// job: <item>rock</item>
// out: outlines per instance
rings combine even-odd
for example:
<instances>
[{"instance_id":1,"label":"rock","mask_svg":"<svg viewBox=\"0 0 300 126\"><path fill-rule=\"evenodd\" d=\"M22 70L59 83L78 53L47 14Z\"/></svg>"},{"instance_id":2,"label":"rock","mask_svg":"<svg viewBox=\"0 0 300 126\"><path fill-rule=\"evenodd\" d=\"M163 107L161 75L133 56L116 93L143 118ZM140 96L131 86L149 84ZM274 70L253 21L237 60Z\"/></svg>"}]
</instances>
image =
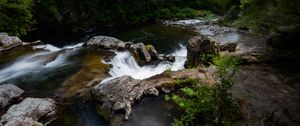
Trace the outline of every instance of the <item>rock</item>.
<instances>
[{"instance_id":1,"label":"rock","mask_svg":"<svg viewBox=\"0 0 300 126\"><path fill-rule=\"evenodd\" d=\"M19 37L15 36L10 36L6 33L0 33L0 46L4 47L5 48L9 48L14 47L20 45L22 45L22 42Z\"/></svg>"},{"instance_id":2,"label":"rock","mask_svg":"<svg viewBox=\"0 0 300 126\"><path fill-rule=\"evenodd\" d=\"M54 100L47 98L42 99L38 98L25 98L21 103L11 106L5 114L1 117L1 121L0 122L5 125L10 125L22 123L22 124L25 123L25 124L30 123L27 125L34 124L41 124L36 121L40 121L40 119L49 119L53 118L57 111L56 105Z\"/></svg>"},{"instance_id":3,"label":"rock","mask_svg":"<svg viewBox=\"0 0 300 126\"><path fill-rule=\"evenodd\" d=\"M130 48L132 44L132 42L125 42L125 47L126 49L130 49Z\"/></svg>"},{"instance_id":4,"label":"rock","mask_svg":"<svg viewBox=\"0 0 300 126\"><path fill-rule=\"evenodd\" d=\"M128 120L131 113L131 105L136 101L141 99L143 95L159 96L159 90L168 91L173 88L175 83L177 79L183 79L188 78L201 79L206 82L210 84L214 83L213 79L213 75L214 69L211 67L208 68L198 69L192 69L177 71L173 71L167 75L165 73L158 75L152 77L144 80L136 80L129 76L123 76L106 82L101 84L96 85L91 92L93 97L98 101L102 102L102 108L108 108L114 111L121 110L125 110L124 120Z\"/></svg>"},{"instance_id":5,"label":"rock","mask_svg":"<svg viewBox=\"0 0 300 126\"><path fill-rule=\"evenodd\" d=\"M175 56L169 55L166 56L166 61L173 62L175 62Z\"/></svg>"},{"instance_id":6,"label":"rock","mask_svg":"<svg viewBox=\"0 0 300 126\"><path fill-rule=\"evenodd\" d=\"M151 88L145 91L144 92L145 95L150 95L151 97L151 95L155 96L159 96L159 91L155 88Z\"/></svg>"},{"instance_id":7,"label":"rock","mask_svg":"<svg viewBox=\"0 0 300 126\"><path fill-rule=\"evenodd\" d=\"M140 99L143 93L143 89L134 88L139 84L140 80L136 80L129 76L123 76L121 77L120 77L104 83L96 85L92 90L92 93L95 99L99 101L108 104L110 103L114 106L111 106L112 110L118 110L123 109L125 110L125 114L124 119L128 119L130 114L131 114L131 104L136 100Z\"/></svg>"},{"instance_id":8,"label":"rock","mask_svg":"<svg viewBox=\"0 0 300 126\"><path fill-rule=\"evenodd\" d=\"M159 58L159 57L158 53L154 47L155 46L149 45L147 45L146 48L150 55L151 55L151 59L154 60L158 60Z\"/></svg>"},{"instance_id":9,"label":"rock","mask_svg":"<svg viewBox=\"0 0 300 126\"><path fill-rule=\"evenodd\" d=\"M240 67L238 72L235 76L234 80L236 84L228 91L234 99L239 99L241 108L241 113L244 118L239 125L245 126L249 125L254 126L258 126L273 125L278 126L282 125L287 126L296 126L300 124L300 96L299 92L300 88L299 83L299 72L290 74L292 73L287 74L277 68L273 68L271 65L261 64L254 64L250 65L245 65Z\"/></svg>"},{"instance_id":10,"label":"rock","mask_svg":"<svg viewBox=\"0 0 300 126\"><path fill-rule=\"evenodd\" d=\"M84 46L88 48L97 49L95 50L104 49L115 49L124 48L125 46L124 42L118 39L112 37L104 36L96 36L92 38L85 43Z\"/></svg>"},{"instance_id":11,"label":"rock","mask_svg":"<svg viewBox=\"0 0 300 126\"><path fill-rule=\"evenodd\" d=\"M160 54L159 57L160 60L163 61L175 62L175 56L170 55Z\"/></svg>"},{"instance_id":12,"label":"rock","mask_svg":"<svg viewBox=\"0 0 300 126\"><path fill-rule=\"evenodd\" d=\"M217 45L216 45L214 41L209 41L211 40L207 38L209 37L203 36L202 35L200 36L195 37L191 38L188 42L187 49L187 61L186 66L189 67L193 67L197 66L201 64L205 65L209 65L210 62L212 62L212 57L218 55L219 51L219 49Z\"/></svg>"},{"instance_id":13,"label":"rock","mask_svg":"<svg viewBox=\"0 0 300 126\"><path fill-rule=\"evenodd\" d=\"M282 26L277 29L277 33L274 34L269 38L268 43L270 45L274 48L279 49L284 49L289 51L291 49L295 50L299 50L300 45L299 40L300 42L300 25L289 25L287 26Z\"/></svg>"},{"instance_id":14,"label":"rock","mask_svg":"<svg viewBox=\"0 0 300 126\"><path fill-rule=\"evenodd\" d=\"M15 120L9 122L4 125L6 126L42 126L44 125L40 123L36 121L35 122L32 118L24 117L26 118L22 119L19 118Z\"/></svg>"},{"instance_id":15,"label":"rock","mask_svg":"<svg viewBox=\"0 0 300 126\"><path fill-rule=\"evenodd\" d=\"M151 56L147 50L144 44L142 43L137 43L132 45L131 46L130 51L133 56L138 64L140 65L144 65L150 62L151 60Z\"/></svg>"},{"instance_id":16,"label":"rock","mask_svg":"<svg viewBox=\"0 0 300 126\"><path fill-rule=\"evenodd\" d=\"M235 52L237 45L237 43L227 43L219 46L220 50L220 51L224 51Z\"/></svg>"},{"instance_id":17,"label":"rock","mask_svg":"<svg viewBox=\"0 0 300 126\"><path fill-rule=\"evenodd\" d=\"M6 107L12 103L13 102L20 100L25 91L19 88L12 84L2 84L4 85L0 85L0 108L2 109Z\"/></svg>"}]
</instances>

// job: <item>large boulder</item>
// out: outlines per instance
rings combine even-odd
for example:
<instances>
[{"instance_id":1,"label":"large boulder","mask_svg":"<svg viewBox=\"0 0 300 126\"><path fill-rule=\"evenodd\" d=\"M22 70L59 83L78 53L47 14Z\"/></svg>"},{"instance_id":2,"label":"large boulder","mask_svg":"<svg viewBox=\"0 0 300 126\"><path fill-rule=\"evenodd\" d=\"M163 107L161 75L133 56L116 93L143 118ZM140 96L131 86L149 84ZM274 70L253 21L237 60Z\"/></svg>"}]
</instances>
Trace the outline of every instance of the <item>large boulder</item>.
<instances>
[{"instance_id":1,"label":"large boulder","mask_svg":"<svg viewBox=\"0 0 300 126\"><path fill-rule=\"evenodd\" d=\"M11 106L8 110L1 118L0 123L4 124L6 126L10 126L20 124L23 126L22 124L28 124L26 125L34 124L38 124L40 125L41 124L36 121L42 121L39 119L47 119L51 120L51 118L53 118L57 111L57 107L54 100L47 98L42 99L38 98L25 98L21 103ZM43 122L46 123L48 122Z\"/></svg>"},{"instance_id":2,"label":"large boulder","mask_svg":"<svg viewBox=\"0 0 300 126\"><path fill-rule=\"evenodd\" d=\"M146 45L146 49L149 53L151 57L152 60L158 60L159 58L158 52L156 50L154 46L150 45Z\"/></svg>"},{"instance_id":3,"label":"large boulder","mask_svg":"<svg viewBox=\"0 0 300 126\"><path fill-rule=\"evenodd\" d=\"M125 43L122 41L118 39L112 37L104 36L96 36L92 38L85 43L84 46L88 48L97 49L95 50L102 49L120 49L125 48Z\"/></svg>"},{"instance_id":4,"label":"large boulder","mask_svg":"<svg viewBox=\"0 0 300 126\"><path fill-rule=\"evenodd\" d=\"M13 102L20 100L25 91L19 88L12 84L2 84L4 85L0 85L0 108L2 109L6 107L12 103Z\"/></svg>"},{"instance_id":5,"label":"large boulder","mask_svg":"<svg viewBox=\"0 0 300 126\"><path fill-rule=\"evenodd\" d=\"M118 110L122 109L125 110L125 117L124 117L126 120L129 119L129 115L131 114L131 105L134 101L135 100L140 99L143 93L143 91L139 90L132 90L138 88L133 88L138 85L140 81L136 80L129 76L123 76L118 78L117 78L107 82L95 86L92 91L93 96L99 101L104 103L105 104L109 104L113 106L108 106L114 110Z\"/></svg>"},{"instance_id":6,"label":"large boulder","mask_svg":"<svg viewBox=\"0 0 300 126\"><path fill-rule=\"evenodd\" d=\"M132 54L136 61L139 65L144 65L148 63L152 60L152 58L150 54L147 50L145 45L142 43L137 43L132 45L131 44L130 50L131 54Z\"/></svg>"},{"instance_id":7,"label":"large boulder","mask_svg":"<svg viewBox=\"0 0 300 126\"><path fill-rule=\"evenodd\" d=\"M215 42L210 40L208 37L204 36L200 35L202 36L197 36L192 38L188 41L187 50L187 61L186 66L189 67L195 67L202 64L205 65L209 65L210 62L212 62L212 58L217 55L218 55L219 51L219 49Z\"/></svg>"},{"instance_id":8,"label":"large boulder","mask_svg":"<svg viewBox=\"0 0 300 126\"><path fill-rule=\"evenodd\" d=\"M16 46L21 45L22 45L22 42L20 38L16 36L10 36L6 33L0 33L0 47L2 47L7 48Z\"/></svg>"},{"instance_id":9,"label":"large boulder","mask_svg":"<svg viewBox=\"0 0 300 126\"><path fill-rule=\"evenodd\" d=\"M159 96L159 90L167 93L174 88L174 85L178 79L192 78L197 79L201 79L209 84L214 83L213 77L215 69L212 67L207 68L191 69L177 71L173 71L169 73L165 73L158 75L152 77L147 79L141 80L136 80L129 76L124 76L96 85L92 90L92 96L97 100L104 104L102 104L101 108L106 110L109 109L113 111L121 110L125 110L125 114L124 119L128 120L131 113L131 106L135 101L139 100L144 96Z\"/></svg>"}]
</instances>

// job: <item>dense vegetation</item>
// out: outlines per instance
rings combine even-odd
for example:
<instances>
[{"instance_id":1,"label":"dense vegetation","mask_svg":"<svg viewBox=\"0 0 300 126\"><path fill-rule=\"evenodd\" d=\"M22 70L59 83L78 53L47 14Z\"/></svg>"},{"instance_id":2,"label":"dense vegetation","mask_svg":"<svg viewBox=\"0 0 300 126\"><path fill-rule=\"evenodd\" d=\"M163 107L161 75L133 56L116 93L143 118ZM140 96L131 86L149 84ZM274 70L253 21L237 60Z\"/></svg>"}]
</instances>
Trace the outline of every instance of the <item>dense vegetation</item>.
<instances>
[{"instance_id":1,"label":"dense vegetation","mask_svg":"<svg viewBox=\"0 0 300 126\"><path fill-rule=\"evenodd\" d=\"M214 64L217 68L217 77L219 81L212 85L208 85L200 80L190 79L190 78L183 80L179 80L176 82L180 85L191 85L190 87L186 87L181 89L181 91L178 95L166 96L166 100L173 100L184 112L180 118L175 120L173 124L175 126L185 126L208 125L232 125L236 123L240 118L238 103L236 100L232 99L228 93L228 89L232 87L234 83L233 81L233 77L237 70L237 65L240 63L237 59L231 56L221 56L214 59Z\"/></svg>"},{"instance_id":2,"label":"dense vegetation","mask_svg":"<svg viewBox=\"0 0 300 126\"><path fill-rule=\"evenodd\" d=\"M224 20L226 23L236 19L239 15L243 15L238 21L234 23L242 28L254 28L269 29L292 22L299 22L300 5L298 0L268 0L264 1L254 0L90 0L86 1L78 0L0 0L0 31L8 32L11 34L20 35L24 35L29 31L36 28L44 30L55 29L60 30L81 31L93 27L127 24L133 24L160 19L183 18L190 18L198 16L205 16L212 13L223 16L225 16Z\"/></svg>"}]
</instances>

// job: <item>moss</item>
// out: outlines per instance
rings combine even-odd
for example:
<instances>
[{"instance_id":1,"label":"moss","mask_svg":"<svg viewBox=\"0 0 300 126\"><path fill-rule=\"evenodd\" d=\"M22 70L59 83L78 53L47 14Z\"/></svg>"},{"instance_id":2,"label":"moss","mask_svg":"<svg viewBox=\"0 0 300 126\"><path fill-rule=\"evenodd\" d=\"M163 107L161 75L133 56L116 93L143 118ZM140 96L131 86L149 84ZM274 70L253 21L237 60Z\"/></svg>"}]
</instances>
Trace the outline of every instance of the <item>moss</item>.
<instances>
[{"instance_id":1,"label":"moss","mask_svg":"<svg viewBox=\"0 0 300 126\"><path fill-rule=\"evenodd\" d=\"M27 46L19 46L17 47L12 49L8 51L2 52L0 54L0 66L3 65L4 65L11 62L15 60L19 57L27 55L34 52L34 51L31 47ZM4 48L3 45L2 47Z\"/></svg>"},{"instance_id":2,"label":"moss","mask_svg":"<svg viewBox=\"0 0 300 126\"><path fill-rule=\"evenodd\" d=\"M154 49L154 46L150 44L149 44L145 46L146 50L149 51L152 49Z\"/></svg>"},{"instance_id":3,"label":"moss","mask_svg":"<svg viewBox=\"0 0 300 126\"><path fill-rule=\"evenodd\" d=\"M64 82L60 91L63 93L63 96L66 97L74 96L75 94L80 93L80 96L84 96L86 92L85 92L88 88L89 87L93 86L101 82L99 81L105 77L105 73L109 67L110 66L101 62L105 55L102 55L96 52L88 52L85 56L81 65L81 67L79 71Z\"/></svg>"}]
</instances>

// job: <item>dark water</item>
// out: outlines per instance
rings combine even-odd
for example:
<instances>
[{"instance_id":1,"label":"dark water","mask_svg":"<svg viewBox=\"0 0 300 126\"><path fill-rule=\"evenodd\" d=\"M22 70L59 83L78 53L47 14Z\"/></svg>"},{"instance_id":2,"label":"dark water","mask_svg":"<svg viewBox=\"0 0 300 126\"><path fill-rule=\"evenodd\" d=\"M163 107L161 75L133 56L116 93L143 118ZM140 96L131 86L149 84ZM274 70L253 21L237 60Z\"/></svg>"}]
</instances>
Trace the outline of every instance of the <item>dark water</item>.
<instances>
[{"instance_id":1,"label":"dark water","mask_svg":"<svg viewBox=\"0 0 300 126\"><path fill-rule=\"evenodd\" d=\"M143 24L143 25L123 27L103 28L93 29L85 33L79 34L61 33L57 32L41 33L32 33L28 36L23 38L28 41L41 40L46 43L49 43L58 47L62 47L69 44L74 44L80 42L84 42L94 36L101 35L116 37L117 38L124 41L138 42L142 42L146 44L151 44L155 46L157 50L161 53L171 53L174 49L174 48L178 47L178 43L184 43L192 36L197 34L191 31L181 28L168 26L161 24Z\"/></svg>"},{"instance_id":2,"label":"dark water","mask_svg":"<svg viewBox=\"0 0 300 126\"><path fill-rule=\"evenodd\" d=\"M11 66L22 61L19 66L19 67L23 67L24 58L40 52L36 51L30 51L26 50L19 54L14 54L13 57L9 54L5 55L1 54L0 69L0 84L7 83L13 83L27 91L25 96L36 97L47 97L54 98L63 82L76 73L80 68L84 55L90 55L81 48L64 51L66 52L60 52L64 60L62 63L53 67L42 67L39 65L33 67L29 63L29 68L18 71L10 70L17 73L21 71L22 74L15 77L7 76L4 70L8 68L13 69L18 68L18 65ZM185 29L171 27L158 24L151 25L122 28L108 29L99 29L88 32L84 35L77 36L75 35L66 35L51 33L28 38L25 40L35 40L40 39L44 42L60 47L85 41L96 35L106 35L115 37L124 41L141 42L154 45L159 52L160 53L171 53L177 47L179 43L186 43L189 38L195 34ZM163 97L146 97L133 107L132 120L122 123L122 125L131 126L144 126L148 125L159 126L165 126L170 125L174 117L176 110L171 103L164 102ZM91 99L86 100L85 101L78 99L65 105L59 105L58 119L50 124L52 126L106 126L112 124L110 122L99 115L96 110L96 103L91 101ZM1 70L4 77L9 77L9 79L5 79L5 81L1 81ZM52 53L51 53L41 57L51 57ZM16 53L22 49L17 49Z\"/></svg>"}]
</instances>

